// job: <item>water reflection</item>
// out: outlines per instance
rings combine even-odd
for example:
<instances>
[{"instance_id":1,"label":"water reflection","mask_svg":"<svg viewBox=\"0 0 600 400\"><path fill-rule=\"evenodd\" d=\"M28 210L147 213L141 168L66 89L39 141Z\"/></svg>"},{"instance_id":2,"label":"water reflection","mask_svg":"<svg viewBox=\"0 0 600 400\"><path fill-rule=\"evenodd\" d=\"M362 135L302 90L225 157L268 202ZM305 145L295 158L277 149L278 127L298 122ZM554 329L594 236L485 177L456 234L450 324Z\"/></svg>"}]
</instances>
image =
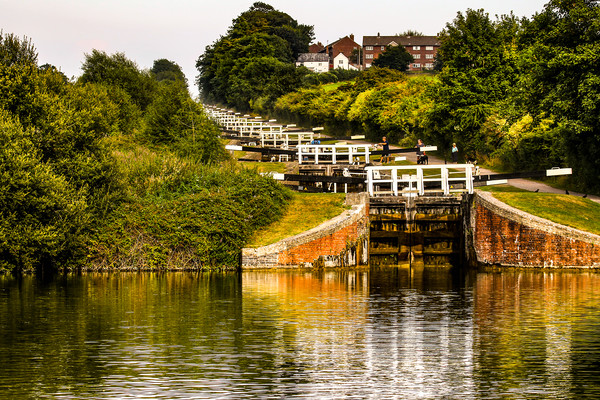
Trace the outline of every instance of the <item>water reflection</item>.
<instances>
[{"instance_id":1,"label":"water reflection","mask_svg":"<svg viewBox=\"0 0 600 400\"><path fill-rule=\"evenodd\" d=\"M91 274L40 281L30 277L18 279L0 276L0 397L13 398L310 398L529 398L534 397L577 398L600 395L599 361L600 353L600 273L513 270L453 275L448 269L414 268L376 268L369 270L318 271L259 271L231 274L170 273L166 274Z\"/></svg>"}]
</instances>

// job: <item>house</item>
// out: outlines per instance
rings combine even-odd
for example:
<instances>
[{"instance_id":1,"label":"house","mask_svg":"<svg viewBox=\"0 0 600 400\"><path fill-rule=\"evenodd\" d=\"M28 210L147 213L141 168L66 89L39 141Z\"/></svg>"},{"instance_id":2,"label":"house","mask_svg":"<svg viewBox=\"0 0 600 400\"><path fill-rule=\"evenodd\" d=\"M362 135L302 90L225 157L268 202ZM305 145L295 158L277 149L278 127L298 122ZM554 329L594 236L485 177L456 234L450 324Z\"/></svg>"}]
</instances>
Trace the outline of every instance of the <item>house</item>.
<instances>
[{"instance_id":1,"label":"house","mask_svg":"<svg viewBox=\"0 0 600 400\"><path fill-rule=\"evenodd\" d=\"M359 69L357 65L349 62L348 57L346 57L344 53L340 53L333 59L332 68L333 69L337 69L337 68L349 70L357 70Z\"/></svg>"},{"instance_id":2,"label":"house","mask_svg":"<svg viewBox=\"0 0 600 400\"><path fill-rule=\"evenodd\" d=\"M310 70L317 73L329 72L329 56L324 53L300 53L296 63L296 67L304 66Z\"/></svg>"},{"instance_id":3,"label":"house","mask_svg":"<svg viewBox=\"0 0 600 400\"><path fill-rule=\"evenodd\" d=\"M369 68L374 60L389 46L395 46L399 45L404 46L409 53L413 56L414 61L410 65L408 71L414 71L429 70L433 69L435 57L440 46L440 42L436 36L381 36L378 32L378 36L363 36L363 64L365 68Z\"/></svg>"},{"instance_id":4,"label":"house","mask_svg":"<svg viewBox=\"0 0 600 400\"><path fill-rule=\"evenodd\" d=\"M325 52L328 54L331 65L329 66L333 69L338 67L334 61L339 54L343 54L349 60L349 64L355 66L352 68L358 69L358 65L360 64L360 59L359 57L361 46L354 41L354 34L349 35L339 39L325 46Z\"/></svg>"}]
</instances>

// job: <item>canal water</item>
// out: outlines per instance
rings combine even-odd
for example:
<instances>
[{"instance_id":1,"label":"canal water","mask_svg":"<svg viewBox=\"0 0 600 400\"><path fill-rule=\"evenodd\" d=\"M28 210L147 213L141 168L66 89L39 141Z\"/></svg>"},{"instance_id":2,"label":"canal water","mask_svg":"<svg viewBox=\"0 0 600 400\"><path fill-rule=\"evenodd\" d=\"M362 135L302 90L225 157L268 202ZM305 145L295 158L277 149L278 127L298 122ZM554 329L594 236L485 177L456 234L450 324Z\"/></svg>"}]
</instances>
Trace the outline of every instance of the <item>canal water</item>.
<instances>
[{"instance_id":1,"label":"canal water","mask_svg":"<svg viewBox=\"0 0 600 400\"><path fill-rule=\"evenodd\" d=\"M272 399L294 398L337 399L517 399L549 398L564 399L600 398L600 273L575 271L521 270L452 273L446 268L382 268L360 270L221 273L132 273L71 275L48 279L0 277L0 399L131 399L135 398L182 399L198 398L240 399L249 398Z\"/></svg>"}]
</instances>

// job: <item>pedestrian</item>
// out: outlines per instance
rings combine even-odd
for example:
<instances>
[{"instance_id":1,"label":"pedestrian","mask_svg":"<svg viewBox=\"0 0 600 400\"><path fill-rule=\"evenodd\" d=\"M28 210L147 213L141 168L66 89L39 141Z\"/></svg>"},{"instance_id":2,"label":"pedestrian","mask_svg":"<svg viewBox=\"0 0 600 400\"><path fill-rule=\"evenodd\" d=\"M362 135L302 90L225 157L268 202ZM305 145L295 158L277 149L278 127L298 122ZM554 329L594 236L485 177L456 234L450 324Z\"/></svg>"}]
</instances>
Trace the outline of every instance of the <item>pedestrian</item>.
<instances>
[{"instance_id":1,"label":"pedestrian","mask_svg":"<svg viewBox=\"0 0 600 400\"><path fill-rule=\"evenodd\" d=\"M458 149L456 143L454 143L453 142L451 151L452 153L452 159L454 163L457 163L458 161Z\"/></svg>"},{"instance_id":2,"label":"pedestrian","mask_svg":"<svg viewBox=\"0 0 600 400\"><path fill-rule=\"evenodd\" d=\"M389 143L386 137L382 137L382 142L377 145L382 146L382 151L383 151L381 159L381 163L384 164L389 161L390 156L389 153Z\"/></svg>"},{"instance_id":3,"label":"pedestrian","mask_svg":"<svg viewBox=\"0 0 600 400\"><path fill-rule=\"evenodd\" d=\"M414 147L417 148L416 154L417 156L417 164L428 164L428 157L425 152L420 149L424 146L423 140L419 139L418 138L417 145Z\"/></svg>"}]
</instances>

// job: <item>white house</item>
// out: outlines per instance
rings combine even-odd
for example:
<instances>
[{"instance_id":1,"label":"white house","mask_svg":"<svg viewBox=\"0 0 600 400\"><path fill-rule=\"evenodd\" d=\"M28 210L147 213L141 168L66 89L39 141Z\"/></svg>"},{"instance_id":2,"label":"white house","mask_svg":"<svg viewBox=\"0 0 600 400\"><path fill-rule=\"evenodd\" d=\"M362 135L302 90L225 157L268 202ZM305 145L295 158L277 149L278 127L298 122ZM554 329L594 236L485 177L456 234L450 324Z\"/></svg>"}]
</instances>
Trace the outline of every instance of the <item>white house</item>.
<instances>
[{"instance_id":1,"label":"white house","mask_svg":"<svg viewBox=\"0 0 600 400\"><path fill-rule=\"evenodd\" d=\"M329 72L329 58L327 54L323 53L300 53L296 63L297 68L302 65L314 72L319 73Z\"/></svg>"},{"instance_id":2,"label":"white house","mask_svg":"<svg viewBox=\"0 0 600 400\"><path fill-rule=\"evenodd\" d=\"M350 63L348 57L342 53L340 53L334 58L333 63L333 69L339 69L337 68L349 70L348 69L354 70L358 70L358 68L354 65Z\"/></svg>"}]
</instances>

